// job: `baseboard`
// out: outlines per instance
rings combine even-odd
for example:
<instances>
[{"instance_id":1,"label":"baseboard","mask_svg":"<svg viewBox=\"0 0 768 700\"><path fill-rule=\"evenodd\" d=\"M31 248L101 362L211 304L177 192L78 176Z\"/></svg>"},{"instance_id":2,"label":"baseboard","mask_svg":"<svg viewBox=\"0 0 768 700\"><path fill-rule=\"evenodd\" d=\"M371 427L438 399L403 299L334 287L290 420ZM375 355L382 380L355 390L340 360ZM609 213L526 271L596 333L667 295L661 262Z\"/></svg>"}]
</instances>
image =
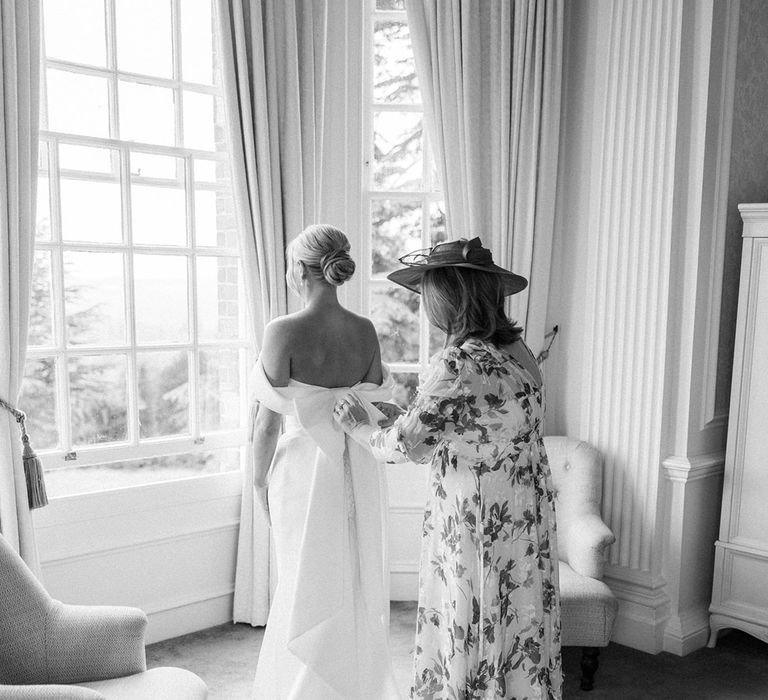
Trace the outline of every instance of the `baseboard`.
<instances>
[{"instance_id":1,"label":"baseboard","mask_svg":"<svg viewBox=\"0 0 768 700\"><path fill-rule=\"evenodd\" d=\"M663 650L679 656L684 656L706 645L710 634L709 612L705 603L702 607L686 611L677 616L671 616L668 621L664 633Z\"/></svg>"},{"instance_id":2,"label":"baseboard","mask_svg":"<svg viewBox=\"0 0 768 700\"><path fill-rule=\"evenodd\" d=\"M191 633L219 625L232 622L233 596L233 590L212 593L196 600L177 601L147 612L149 622L144 641L149 644Z\"/></svg>"},{"instance_id":3,"label":"baseboard","mask_svg":"<svg viewBox=\"0 0 768 700\"><path fill-rule=\"evenodd\" d=\"M664 649L664 631L670 616L668 598L664 591L664 582L657 580L642 582L635 579L646 578L628 570L626 577L619 578L620 573L615 566L610 574L604 580L619 601L619 608L612 635L611 640L618 643L647 653L656 654ZM636 580L626 580L631 577Z\"/></svg>"},{"instance_id":4,"label":"baseboard","mask_svg":"<svg viewBox=\"0 0 768 700\"><path fill-rule=\"evenodd\" d=\"M390 562L390 601L413 601L418 600L419 562Z\"/></svg>"}]
</instances>

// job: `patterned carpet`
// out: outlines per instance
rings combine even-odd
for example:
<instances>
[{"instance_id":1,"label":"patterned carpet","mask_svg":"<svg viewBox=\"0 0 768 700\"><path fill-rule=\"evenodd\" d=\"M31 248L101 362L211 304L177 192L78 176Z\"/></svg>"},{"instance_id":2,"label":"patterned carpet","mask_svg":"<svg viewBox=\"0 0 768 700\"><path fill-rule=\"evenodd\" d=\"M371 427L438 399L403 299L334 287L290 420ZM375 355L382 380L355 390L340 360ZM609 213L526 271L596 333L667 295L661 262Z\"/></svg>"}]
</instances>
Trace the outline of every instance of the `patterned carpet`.
<instances>
[{"instance_id":1,"label":"patterned carpet","mask_svg":"<svg viewBox=\"0 0 768 700\"><path fill-rule=\"evenodd\" d=\"M716 649L701 649L683 658L664 653L653 656L614 643L602 651L594 690L588 693L579 690L580 649L568 648L564 650L565 685L563 698L581 698L589 700L719 700L768 699L768 646L748 635L736 631L722 636ZM148 667L179 666L192 670L205 680L210 690L209 700L244 700L250 697L252 679L264 630L239 624L224 625L152 645L147 648ZM415 603L392 603L391 642L396 676L405 699L410 681L410 652L413 641Z\"/></svg>"}]
</instances>

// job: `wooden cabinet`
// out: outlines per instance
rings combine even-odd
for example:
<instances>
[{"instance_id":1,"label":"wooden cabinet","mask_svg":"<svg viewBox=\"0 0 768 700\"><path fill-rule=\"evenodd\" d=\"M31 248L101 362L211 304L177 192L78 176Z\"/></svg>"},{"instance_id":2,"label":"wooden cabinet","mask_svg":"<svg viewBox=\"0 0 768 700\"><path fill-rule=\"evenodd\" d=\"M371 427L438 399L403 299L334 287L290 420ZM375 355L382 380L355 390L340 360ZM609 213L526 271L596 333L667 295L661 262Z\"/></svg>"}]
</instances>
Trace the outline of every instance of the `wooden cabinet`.
<instances>
[{"instance_id":1,"label":"wooden cabinet","mask_svg":"<svg viewBox=\"0 0 768 700\"><path fill-rule=\"evenodd\" d=\"M715 646L719 629L736 627L768 642L768 204L744 204L739 207L744 224L742 260L726 455L720 534L717 544L710 621L711 632L709 646Z\"/></svg>"}]
</instances>

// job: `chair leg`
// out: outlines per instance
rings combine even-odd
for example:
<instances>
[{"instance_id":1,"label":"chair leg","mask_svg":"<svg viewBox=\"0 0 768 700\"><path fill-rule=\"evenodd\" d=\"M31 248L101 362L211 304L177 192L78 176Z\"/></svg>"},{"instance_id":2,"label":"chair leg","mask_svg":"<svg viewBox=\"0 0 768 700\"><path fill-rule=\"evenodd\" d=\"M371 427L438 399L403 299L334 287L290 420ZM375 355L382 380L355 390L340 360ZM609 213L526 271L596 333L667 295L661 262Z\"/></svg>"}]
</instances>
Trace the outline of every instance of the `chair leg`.
<instances>
[{"instance_id":1,"label":"chair leg","mask_svg":"<svg viewBox=\"0 0 768 700\"><path fill-rule=\"evenodd\" d=\"M595 647L582 647L581 669L582 673L581 682L581 689L585 691L589 691L593 689L594 683L594 677L599 665L599 648Z\"/></svg>"}]
</instances>

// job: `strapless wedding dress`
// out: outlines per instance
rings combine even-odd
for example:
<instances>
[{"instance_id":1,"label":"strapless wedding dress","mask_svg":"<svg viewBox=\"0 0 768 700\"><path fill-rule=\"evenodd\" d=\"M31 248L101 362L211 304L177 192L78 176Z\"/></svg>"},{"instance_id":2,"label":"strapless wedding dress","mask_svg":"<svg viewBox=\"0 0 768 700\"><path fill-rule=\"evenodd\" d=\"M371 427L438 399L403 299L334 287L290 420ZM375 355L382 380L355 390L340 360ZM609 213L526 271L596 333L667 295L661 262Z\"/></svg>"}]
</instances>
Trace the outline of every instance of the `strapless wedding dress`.
<instances>
[{"instance_id":1,"label":"strapless wedding dress","mask_svg":"<svg viewBox=\"0 0 768 700\"><path fill-rule=\"evenodd\" d=\"M252 697L269 700L390 700L400 697L394 682L388 643L388 573L384 567L384 529L387 497L383 469L366 450L347 437L332 417L334 404L349 388L328 389L291 380L287 387L272 387L258 362L251 377L252 399L285 416L284 427L271 467L268 493L277 566L277 582L258 662ZM383 416L370 402L390 399L391 386L366 383L351 387L369 411L372 422Z\"/></svg>"}]
</instances>

